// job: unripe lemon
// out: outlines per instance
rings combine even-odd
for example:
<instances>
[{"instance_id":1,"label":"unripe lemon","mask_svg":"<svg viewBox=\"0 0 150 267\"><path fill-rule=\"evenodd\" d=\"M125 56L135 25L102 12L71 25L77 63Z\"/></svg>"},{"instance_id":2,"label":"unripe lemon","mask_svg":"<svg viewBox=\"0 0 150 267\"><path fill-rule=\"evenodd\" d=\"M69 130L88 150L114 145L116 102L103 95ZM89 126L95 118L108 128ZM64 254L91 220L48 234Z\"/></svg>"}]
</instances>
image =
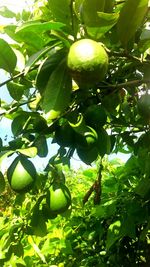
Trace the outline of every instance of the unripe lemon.
<instances>
[{"instance_id":1,"label":"unripe lemon","mask_svg":"<svg viewBox=\"0 0 150 267\"><path fill-rule=\"evenodd\" d=\"M32 162L29 160L24 156L17 156L10 166L7 171L7 177L10 185L13 190L17 192L25 192L32 188L34 182L36 178L36 170Z\"/></svg>"},{"instance_id":2,"label":"unripe lemon","mask_svg":"<svg viewBox=\"0 0 150 267\"><path fill-rule=\"evenodd\" d=\"M77 41L71 45L68 55L67 64L70 70L72 76L75 81L79 86L79 87L83 89L87 87L88 86L89 87L103 80L108 68L108 56L102 44L90 39L83 39Z\"/></svg>"}]
</instances>

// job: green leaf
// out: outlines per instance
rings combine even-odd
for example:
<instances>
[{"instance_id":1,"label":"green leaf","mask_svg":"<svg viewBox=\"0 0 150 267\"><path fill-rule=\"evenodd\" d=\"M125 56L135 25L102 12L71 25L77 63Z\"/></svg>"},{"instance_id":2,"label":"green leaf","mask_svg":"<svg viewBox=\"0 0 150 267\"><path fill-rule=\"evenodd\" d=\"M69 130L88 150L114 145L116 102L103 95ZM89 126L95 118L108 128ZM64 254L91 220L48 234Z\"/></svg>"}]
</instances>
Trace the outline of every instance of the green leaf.
<instances>
[{"instance_id":1,"label":"green leaf","mask_svg":"<svg viewBox=\"0 0 150 267\"><path fill-rule=\"evenodd\" d=\"M150 191L150 178L146 177L145 177L141 179L140 180L138 184L135 189L135 193L141 196L141 197L145 197L145 195L147 195Z\"/></svg>"},{"instance_id":2,"label":"green leaf","mask_svg":"<svg viewBox=\"0 0 150 267\"><path fill-rule=\"evenodd\" d=\"M28 148L24 148L15 150L26 156L32 158L36 156L37 154L37 148L35 147L32 147Z\"/></svg>"},{"instance_id":3,"label":"green leaf","mask_svg":"<svg viewBox=\"0 0 150 267\"><path fill-rule=\"evenodd\" d=\"M92 22L86 27L87 29L88 34L92 37L98 39L103 35L109 31L117 22L119 17L119 14L117 13L109 13L97 12L99 19L95 25L95 23L94 21Z\"/></svg>"},{"instance_id":4,"label":"green leaf","mask_svg":"<svg viewBox=\"0 0 150 267\"><path fill-rule=\"evenodd\" d=\"M26 89L26 86L23 85L18 83L13 82L9 82L7 85L8 90L10 95L14 100L19 101L21 98L23 94L25 89Z\"/></svg>"},{"instance_id":5,"label":"green leaf","mask_svg":"<svg viewBox=\"0 0 150 267\"><path fill-rule=\"evenodd\" d=\"M133 38L136 31L141 24L148 7L148 0L127 0L121 10L120 15L118 22L118 32L119 38L122 44L125 48L127 48L128 42Z\"/></svg>"},{"instance_id":6,"label":"green leaf","mask_svg":"<svg viewBox=\"0 0 150 267\"><path fill-rule=\"evenodd\" d=\"M99 155L102 157L106 154L110 154L111 144L110 137L105 129L101 128L97 130L98 137L97 146Z\"/></svg>"},{"instance_id":7,"label":"green leaf","mask_svg":"<svg viewBox=\"0 0 150 267\"><path fill-rule=\"evenodd\" d=\"M44 48L32 55L28 60L25 67L25 75L26 75L32 66L43 56L51 49L51 47L47 47L45 48L44 46Z\"/></svg>"},{"instance_id":8,"label":"green leaf","mask_svg":"<svg viewBox=\"0 0 150 267\"><path fill-rule=\"evenodd\" d=\"M37 153L39 157L46 157L48 153L48 148L45 136L41 135L39 135L36 139L34 143L34 145L37 149Z\"/></svg>"},{"instance_id":9,"label":"green leaf","mask_svg":"<svg viewBox=\"0 0 150 267\"><path fill-rule=\"evenodd\" d=\"M5 180L3 175L1 171L0 174L0 194L4 192L5 188Z\"/></svg>"},{"instance_id":10,"label":"green leaf","mask_svg":"<svg viewBox=\"0 0 150 267\"><path fill-rule=\"evenodd\" d=\"M104 11L105 1L106 0L100 0L102 1L96 0L91 1L87 0L84 0L82 4L80 6L80 12L84 23L88 26L95 26L95 27L99 25L99 21L98 12L102 12Z\"/></svg>"},{"instance_id":11,"label":"green leaf","mask_svg":"<svg viewBox=\"0 0 150 267\"><path fill-rule=\"evenodd\" d=\"M46 31L53 30L60 30L64 25L63 23L57 22L44 22L42 23L38 21L31 21L27 22L20 26L16 28L16 33L20 32L25 33L29 32L33 32L37 34L40 34Z\"/></svg>"},{"instance_id":12,"label":"green leaf","mask_svg":"<svg viewBox=\"0 0 150 267\"><path fill-rule=\"evenodd\" d=\"M1 6L0 9L0 15L4 17L9 18L9 19L12 18L16 17L16 13L15 13L10 10L5 6Z\"/></svg>"},{"instance_id":13,"label":"green leaf","mask_svg":"<svg viewBox=\"0 0 150 267\"><path fill-rule=\"evenodd\" d=\"M60 61L64 58L65 54L65 53L64 49L60 49L62 50L55 51L54 54L53 54L47 58L46 59L40 66L37 74L36 81L36 86L40 93L40 94L44 94L43 93L45 89L47 84L50 77L50 76L54 70L59 64Z\"/></svg>"},{"instance_id":14,"label":"green leaf","mask_svg":"<svg viewBox=\"0 0 150 267\"><path fill-rule=\"evenodd\" d=\"M69 23L70 25L71 13L71 7L70 9L71 4L71 0L61 0L61 4L60 5L60 0L48 0L48 2L49 8L52 13L53 16L56 21L59 21L64 23L68 25Z\"/></svg>"},{"instance_id":15,"label":"green leaf","mask_svg":"<svg viewBox=\"0 0 150 267\"><path fill-rule=\"evenodd\" d=\"M112 245L121 237L120 232L121 223L120 220L118 220L116 221L109 226L107 234L106 244L106 248L109 250Z\"/></svg>"},{"instance_id":16,"label":"green leaf","mask_svg":"<svg viewBox=\"0 0 150 267\"><path fill-rule=\"evenodd\" d=\"M60 116L60 115L67 107L69 103L70 99L71 92L72 86L71 78L68 72L67 65L66 67L66 62L63 60L53 72L48 82L46 89L44 93L43 106L43 108L46 114L46 117L47 121L50 121Z\"/></svg>"},{"instance_id":17,"label":"green leaf","mask_svg":"<svg viewBox=\"0 0 150 267\"><path fill-rule=\"evenodd\" d=\"M106 0L105 3L104 12L109 13L111 13L113 11L114 3L115 5L115 0Z\"/></svg>"},{"instance_id":18,"label":"green leaf","mask_svg":"<svg viewBox=\"0 0 150 267\"><path fill-rule=\"evenodd\" d=\"M14 135L15 136L20 135L23 130L26 123L29 117L28 113L24 112L22 112L17 116L16 116L12 122L11 127L12 132Z\"/></svg>"},{"instance_id":19,"label":"green leaf","mask_svg":"<svg viewBox=\"0 0 150 267\"><path fill-rule=\"evenodd\" d=\"M129 236L131 238L136 238L136 225L134 220L134 216L133 218L132 214L129 213L128 215L126 214L125 214L122 222L121 223L120 233L122 237L125 236Z\"/></svg>"},{"instance_id":20,"label":"green leaf","mask_svg":"<svg viewBox=\"0 0 150 267\"><path fill-rule=\"evenodd\" d=\"M119 16L119 14L117 13L108 13L98 12L99 22L101 33L103 33L103 34L107 32L117 23Z\"/></svg>"},{"instance_id":21,"label":"green leaf","mask_svg":"<svg viewBox=\"0 0 150 267\"><path fill-rule=\"evenodd\" d=\"M13 73L16 66L17 58L14 52L10 46L5 40L1 39L0 40L0 68L1 68L8 72L12 74Z\"/></svg>"},{"instance_id":22,"label":"green leaf","mask_svg":"<svg viewBox=\"0 0 150 267\"><path fill-rule=\"evenodd\" d=\"M7 33L11 38L19 43L25 42L24 43L28 46L28 50L29 50L31 54L36 52L43 48L44 44L45 46L45 41L39 33L37 33L30 31L30 35L29 33L28 35L26 31L22 31L16 32L17 27L14 25L7 25L9 26L5 26L4 31L5 29L5 33ZM36 43L35 41L36 39Z\"/></svg>"},{"instance_id":23,"label":"green leaf","mask_svg":"<svg viewBox=\"0 0 150 267\"><path fill-rule=\"evenodd\" d=\"M10 151L6 151L0 152L0 170L2 170L3 163L3 159L4 160L9 156L15 152L12 150L8 150Z\"/></svg>"}]
</instances>

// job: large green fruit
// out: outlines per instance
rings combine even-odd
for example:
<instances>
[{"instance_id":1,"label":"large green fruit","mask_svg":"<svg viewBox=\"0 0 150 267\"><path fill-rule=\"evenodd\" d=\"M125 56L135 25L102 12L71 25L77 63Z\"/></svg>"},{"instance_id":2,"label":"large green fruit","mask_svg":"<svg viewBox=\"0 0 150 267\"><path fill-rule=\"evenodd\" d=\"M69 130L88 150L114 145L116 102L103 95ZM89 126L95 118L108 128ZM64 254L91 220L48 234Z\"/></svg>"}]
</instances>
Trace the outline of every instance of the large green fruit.
<instances>
[{"instance_id":1,"label":"large green fruit","mask_svg":"<svg viewBox=\"0 0 150 267\"><path fill-rule=\"evenodd\" d=\"M84 116L85 120L87 124L88 125L92 127L97 128L97 126L101 126L105 125L107 118L106 112L105 112L104 108L99 105L94 104L90 106L86 109Z\"/></svg>"},{"instance_id":2,"label":"large green fruit","mask_svg":"<svg viewBox=\"0 0 150 267\"><path fill-rule=\"evenodd\" d=\"M24 156L21 155L15 158L15 159L10 166L7 171L7 177L10 185L13 190L17 192L25 192L31 189L36 178L37 172L36 174L36 170L32 162L29 160Z\"/></svg>"},{"instance_id":3,"label":"large green fruit","mask_svg":"<svg viewBox=\"0 0 150 267\"><path fill-rule=\"evenodd\" d=\"M83 132L80 133L82 134L76 134L76 147L80 147L86 149L91 149L94 145L95 147L98 138L97 133L94 129L89 126L87 126L85 127Z\"/></svg>"},{"instance_id":4,"label":"large green fruit","mask_svg":"<svg viewBox=\"0 0 150 267\"><path fill-rule=\"evenodd\" d=\"M77 153L79 157L85 164L89 165L97 159L98 155L98 151L96 146L94 146L88 149L80 147L77 148Z\"/></svg>"},{"instance_id":5,"label":"large green fruit","mask_svg":"<svg viewBox=\"0 0 150 267\"><path fill-rule=\"evenodd\" d=\"M68 55L67 63L73 78L80 88L85 89L83 88L89 87L103 80L108 68L108 56L102 44L90 39L83 39L77 41L71 45Z\"/></svg>"},{"instance_id":6,"label":"large green fruit","mask_svg":"<svg viewBox=\"0 0 150 267\"><path fill-rule=\"evenodd\" d=\"M67 210L68 208L71 204L71 195L69 190L64 184L60 183L53 183L50 187L47 196L47 204L50 210L53 214L59 214Z\"/></svg>"},{"instance_id":7,"label":"large green fruit","mask_svg":"<svg viewBox=\"0 0 150 267\"><path fill-rule=\"evenodd\" d=\"M55 132L55 140L60 146L69 147L73 146L74 144L75 133L71 126L67 123L63 124L62 126L58 126L58 127Z\"/></svg>"}]
</instances>

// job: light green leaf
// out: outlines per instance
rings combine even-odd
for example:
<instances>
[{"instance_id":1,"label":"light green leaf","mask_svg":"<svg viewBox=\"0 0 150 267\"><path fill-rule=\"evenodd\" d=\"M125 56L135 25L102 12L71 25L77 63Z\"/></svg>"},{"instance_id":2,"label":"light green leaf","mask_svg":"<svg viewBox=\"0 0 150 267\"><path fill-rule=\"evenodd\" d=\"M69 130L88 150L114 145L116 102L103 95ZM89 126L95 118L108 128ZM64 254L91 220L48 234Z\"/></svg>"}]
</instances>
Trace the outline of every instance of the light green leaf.
<instances>
[{"instance_id":1,"label":"light green leaf","mask_svg":"<svg viewBox=\"0 0 150 267\"><path fill-rule=\"evenodd\" d=\"M103 12L104 10L105 4L105 0L100 0L102 1L96 0L91 1L87 0L84 0L82 4L81 3L80 8L81 18L82 18L85 25L90 26L99 26L99 21L98 12Z\"/></svg>"},{"instance_id":2,"label":"light green leaf","mask_svg":"<svg viewBox=\"0 0 150 267\"><path fill-rule=\"evenodd\" d=\"M0 15L4 17L9 18L9 19L12 18L16 17L16 14L10 10L5 6L1 6L0 9Z\"/></svg>"},{"instance_id":3,"label":"light green leaf","mask_svg":"<svg viewBox=\"0 0 150 267\"><path fill-rule=\"evenodd\" d=\"M43 32L50 30L60 30L64 25L63 23L57 22L44 22L42 23L38 21L39 22L35 21L30 21L28 22L27 22L20 26L16 28L16 33L21 32L32 32L41 34Z\"/></svg>"},{"instance_id":4,"label":"light green leaf","mask_svg":"<svg viewBox=\"0 0 150 267\"><path fill-rule=\"evenodd\" d=\"M36 156L37 154L37 148L35 147L32 147L23 149L18 149L16 150L22 154L26 155L28 157L32 158Z\"/></svg>"},{"instance_id":5,"label":"light green leaf","mask_svg":"<svg viewBox=\"0 0 150 267\"><path fill-rule=\"evenodd\" d=\"M6 151L0 152L0 170L2 170L3 160L4 160L9 156L15 152L12 150L8 150L10 151Z\"/></svg>"},{"instance_id":6,"label":"light green leaf","mask_svg":"<svg viewBox=\"0 0 150 267\"><path fill-rule=\"evenodd\" d=\"M148 0L127 0L121 10L120 15L118 22L118 32L119 38L123 46L126 48L129 41L133 38L136 31L141 24L148 7Z\"/></svg>"},{"instance_id":7,"label":"light green leaf","mask_svg":"<svg viewBox=\"0 0 150 267\"><path fill-rule=\"evenodd\" d=\"M10 73L14 73L13 72L16 66L17 58L14 52L10 46L5 40L1 39L0 40L0 68L1 68Z\"/></svg>"},{"instance_id":8,"label":"light green leaf","mask_svg":"<svg viewBox=\"0 0 150 267\"><path fill-rule=\"evenodd\" d=\"M46 118L48 122L49 121L56 118L60 116L60 115L67 107L69 103L70 99L72 84L70 75L69 75L65 61L62 61L58 66L53 72L51 75L45 90L44 95L43 104L43 108L46 114Z\"/></svg>"},{"instance_id":9,"label":"light green leaf","mask_svg":"<svg viewBox=\"0 0 150 267\"><path fill-rule=\"evenodd\" d=\"M119 14L117 13L109 13L97 12L99 19L99 21L97 21L97 26L95 23L91 21L90 27L88 24L87 27L87 31L91 37L95 37L97 39L99 38L107 32L117 23L119 16ZM94 26L96 25L96 27Z\"/></svg>"},{"instance_id":10,"label":"light green leaf","mask_svg":"<svg viewBox=\"0 0 150 267\"><path fill-rule=\"evenodd\" d=\"M46 262L45 256L44 256L39 248L35 243L31 235L30 237L29 235L28 240L29 244L32 246L35 252L39 257L43 263L47 263Z\"/></svg>"},{"instance_id":11,"label":"light green leaf","mask_svg":"<svg viewBox=\"0 0 150 267\"><path fill-rule=\"evenodd\" d=\"M121 237L120 232L121 222L122 221L118 220L116 221L109 226L107 234L106 244L106 248L109 250L112 245Z\"/></svg>"}]
</instances>

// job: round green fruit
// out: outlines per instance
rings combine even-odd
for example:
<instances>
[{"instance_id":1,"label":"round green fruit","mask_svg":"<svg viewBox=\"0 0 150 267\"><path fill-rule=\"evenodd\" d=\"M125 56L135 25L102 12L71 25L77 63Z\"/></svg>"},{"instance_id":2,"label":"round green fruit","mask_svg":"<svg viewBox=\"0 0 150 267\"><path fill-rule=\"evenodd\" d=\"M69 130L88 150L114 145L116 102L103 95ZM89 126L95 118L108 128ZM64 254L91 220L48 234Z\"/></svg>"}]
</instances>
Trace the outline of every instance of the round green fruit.
<instances>
[{"instance_id":1,"label":"round green fruit","mask_svg":"<svg viewBox=\"0 0 150 267\"><path fill-rule=\"evenodd\" d=\"M89 87L103 80L108 68L108 56L102 44L90 39L81 39L72 44L69 51L67 60L67 64L73 78L80 88L85 89L83 88Z\"/></svg>"},{"instance_id":2,"label":"round green fruit","mask_svg":"<svg viewBox=\"0 0 150 267\"><path fill-rule=\"evenodd\" d=\"M59 126L58 127L55 132L55 141L61 146L68 147L73 146L74 142L74 133L75 135L74 131L71 126L67 123L63 124L65 125Z\"/></svg>"},{"instance_id":3,"label":"round green fruit","mask_svg":"<svg viewBox=\"0 0 150 267\"><path fill-rule=\"evenodd\" d=\"M105 125L105 124L107 120L107 116L104 108L99 105L94 104L90 106L86 109L84 116L85 120L87 124L88 125L92 127L97 128L97 126L101 126Z\"/></svg>"},{"instance_id":4,"label":"round green fruit","mask_svg":"<svg viewBox=\"0 0 150 267\"><path fill-rule=\"evenodd\" d=\"M66 211L71 204L71 195L69 189L63 184L57 183L53 183L50 187L47 196L47 204L51 212L55 214L59 214Z\"/></svg>"},{"instance_id":5,"label":"round green fruit","mask_svg":"<svg viewBox=\"0 0 150 267\"><path fill-rule=\"evenodd\" d=\"M25 192L31 189L35 181L37 173L36 174L36 170L32 162L28 160L25 156L17 156L10 166L7 171L7 177L10 185L13 190L17 192Z\"/></svg>"},{"instance_id":6,"label":"round green fruit","mask_svg":"<svg viewBox=\"0 0 150 267\"><path fill-rule=\"evenodd\" d=\"M78 147L77 149L77 153L81 161L82 160L85 164L89 165L96 160L98 156L98 152L97 147L93 146L93 147L89 149Z\"/></svg>"},{"instance_id":7,"label":"round green fruit","mask_svg":"<svg viewBox=\"0 0 150 267\"><path fill-rule=\"evenodd\" d=\"M75 137L75 141L76 147L79 147L85 149L89 149L96 145L97 140L98 138L97 133L94 129L89 126L86 126L81 133L77 133Z\"/></svg>"}]
</instances>

